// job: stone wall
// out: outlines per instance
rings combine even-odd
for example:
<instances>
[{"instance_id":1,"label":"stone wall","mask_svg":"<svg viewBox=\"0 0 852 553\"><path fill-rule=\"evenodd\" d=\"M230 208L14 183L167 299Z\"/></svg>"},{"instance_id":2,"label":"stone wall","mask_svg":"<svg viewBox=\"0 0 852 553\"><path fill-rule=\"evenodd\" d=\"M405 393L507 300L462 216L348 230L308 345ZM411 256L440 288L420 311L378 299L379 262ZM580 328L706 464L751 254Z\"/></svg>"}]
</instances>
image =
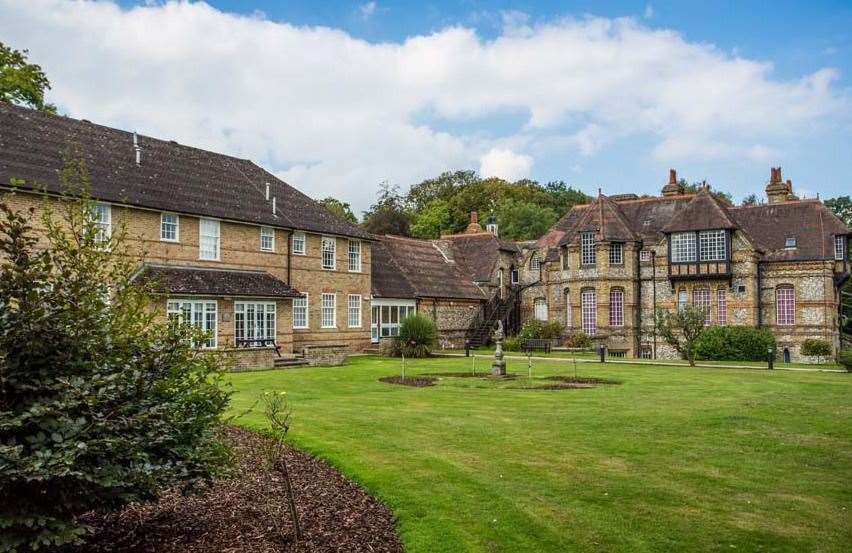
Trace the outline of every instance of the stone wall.
<instances>
[{"instance_id":1,"label":"stone wall","mask_svg":"<svg viewBox=\"0 0 852 553\"><path fill-rule=\"evenodd\" d=\"M312 366L337 366L345 364L349 350L347 344L334 344L312 345L304 346L302 350L305 360Z\"/></svg>"},{"instance_id":2,"label":"stone wall","mask_svg":"<svg viewBox=\"0 0 852 553\"><path fill-rule=\"evenodd\" d=\"M228 348L224 350L229 356L232 361L232 371L237 372L272 369L277 355L273 348L253 348L249 349L243 348Z\"/></svg>"},{"instance_id":3,"label":"stone wall","mask_svg":"<svg viewBox=\"0 0 852 553\"><path fill-rule=\"evenodd\" d=\"M439 343L442 347L457 348L464 347L465 334L477 316L483 302L472 300L456 300L427 298L418 300L417 312L432 318L436 323L439 334Z\"/></svg>"}]
</instances>

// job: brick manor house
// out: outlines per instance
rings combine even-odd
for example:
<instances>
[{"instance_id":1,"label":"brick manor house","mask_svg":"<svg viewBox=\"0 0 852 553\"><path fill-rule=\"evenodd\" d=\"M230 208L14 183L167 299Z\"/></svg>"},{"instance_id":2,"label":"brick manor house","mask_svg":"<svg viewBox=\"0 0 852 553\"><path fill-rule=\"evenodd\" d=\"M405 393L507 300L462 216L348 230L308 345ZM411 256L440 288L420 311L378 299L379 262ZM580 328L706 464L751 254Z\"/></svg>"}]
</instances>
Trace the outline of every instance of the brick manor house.
<instances>
[{"instance_id":1,"label":"brick manor house","mask_svg":"<svg viewBox=\"0 0 852 553\"><path fill-rule=\"evenodd\" d=\"M798 360L800 342L811 336L839 344L839 288L849 277L847 242L850 232L819 200L798 200L775 168L766 189L769 204L750 207L732 206L705 191L686 195L678 186L673 171L661 197L603 196L588 205L575 206L538 241L515 243L499 239L497 221L490 215L483 230L474 212L466 232L430 240L372 235L340 218L250 161L72 119L0 103L0 184L13 206L39 208L43 191L56 198L64 153L71 144L79 147L91 177L97 219L105 233L122 223L142 259L137 278L157 278L162 296L153 307L211 331L212 337L205 346L233 350L240 367L268 367L330 360L347 351L362 351L398 333L401 319L416 310L436 320L444 348L488 341L497 319L512 331L529 318L560 321L566 333L586 332L616 355L670 358L673 353L653 335L654 308L672 308L688 302L709 307L708 323L764 326L774 330L785 356Z\"/></svg>"}]
</instances>

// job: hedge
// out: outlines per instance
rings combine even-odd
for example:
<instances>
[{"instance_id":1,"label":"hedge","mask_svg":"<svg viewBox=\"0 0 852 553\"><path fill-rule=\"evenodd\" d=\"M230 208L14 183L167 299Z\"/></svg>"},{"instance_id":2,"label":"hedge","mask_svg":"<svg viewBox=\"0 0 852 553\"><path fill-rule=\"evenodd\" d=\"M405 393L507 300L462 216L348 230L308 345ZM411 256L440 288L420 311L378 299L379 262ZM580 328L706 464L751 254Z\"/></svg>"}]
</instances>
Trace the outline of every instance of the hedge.
<instances>
[{"instance_id":1,"label":"hedge","mask_svg":"<svg viewBox=\"0 0 852 553\"><path fill-rule=\"evenodd\" d=\"M763 361L767 359L768 349L777 350L775 338L769 330L743 326L716 326L703 331L696 340L696 355L698 359L712 360Z\"/></svg>"}]
</instances>

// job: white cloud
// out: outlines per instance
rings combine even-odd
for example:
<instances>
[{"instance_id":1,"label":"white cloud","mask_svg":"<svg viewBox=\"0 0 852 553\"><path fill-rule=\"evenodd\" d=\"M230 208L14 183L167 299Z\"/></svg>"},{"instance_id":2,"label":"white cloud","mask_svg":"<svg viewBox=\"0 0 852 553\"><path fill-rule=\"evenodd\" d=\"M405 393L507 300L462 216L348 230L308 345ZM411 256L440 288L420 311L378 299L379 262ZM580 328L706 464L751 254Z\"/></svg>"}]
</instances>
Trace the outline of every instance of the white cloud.
<instances>
[{"instance_id":1,"label":"white cloud","mask_svg":"<svg viewBox=\"0 0 852 553\"><path fill-rule=\"evenodd\" d=\"M654 10L653 6L649 3L650 4L646 4L643 14L644 19L650 19L654 17Z\"/></svg>"},{"instance_id":2,"label":"white cloud","mask_svg":"<svg viewBox=\"0 0 852 553\"><path fill-rule=\"evenodd\" d=\"M793 80L774 77L771 64L732 56L709 45L689 42L676 32L646 28L634 19L565 18L534 26L520 12L504 14L504 31L493 40L482 39L473 29L457 26L398 42L370 43L333 28L296 26L267 20L260 14L245 16L224 13L204 3L171 2L123 9L110 1L86 2L0 0L0 36L13 47L30 49L32 59L42 65L55 85L48 98L70 115L253 159L314 197L339 196L361 210L371 203L378 182L388 180L405 186L444 170L477 167L507 176L529 176L534 159L517 151L535 151L535 143L562 140L572 152L562 152L567 169L573 154L603 156L610 142L637 137L661 161L717 158L758 159L782 155L805 130L849 114L848 92L837 89L835 70L826 68ZM524 126L499 137L473 130L469 124L507 113L528 113ZM441 132L421 116L430 113L448 123Z\"/></svg>"},{"instance_id":3,"label":"white cloud","mask_svg":"<svg viewBox=\"0 0 852 553\"><path fill-rule=\"evenodd\" d=\"M480 164L479 173L484 177L499 177L511 181L529 177L533 162L533 158L530 156L516 153L509 149L501 148L493 148L483 155L480 159Z\"/></svg>"},{"instance_id":4,"label":"white cloud","mask_svg":"<svg viewBox=\"0 0 852 553\"><path fill-rule=\"evenodd\" d=\"M369 19L375 12L378 4L374 1L365 3L359 6L359 13L361 18L365 20Z\"/></svg>"}]
</instances>

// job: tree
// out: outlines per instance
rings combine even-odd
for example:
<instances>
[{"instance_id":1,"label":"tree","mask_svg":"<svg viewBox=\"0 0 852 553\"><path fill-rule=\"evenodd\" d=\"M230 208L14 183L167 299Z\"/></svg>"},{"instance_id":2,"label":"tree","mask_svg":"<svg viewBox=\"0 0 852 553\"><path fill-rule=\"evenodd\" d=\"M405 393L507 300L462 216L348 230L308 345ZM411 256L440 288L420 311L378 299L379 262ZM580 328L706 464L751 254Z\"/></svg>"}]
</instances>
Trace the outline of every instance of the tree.
<instances>
[{"instance_id":1,"label":"tree","mask_svg":"<svg viewBox=\"0 0 852 553\"><path fill-rule=\"evenodd\" d=\"M448 201L455 193L478 180L477 172L468 170L461 170L453 172L445 172L435 178L425 180L412 186L406 196L406 200L410 208L416 212L423 209L434 200Z\"/></svg>"},{"instance_id":2,"label":"tree","mask_svg":"<svg viewBox=\"0 0 852 553\"><path fill-rule=\"evenodd\" d=\"M764 203L756 194L752 193L744 198L742 202L742 206L748 206L761 205Z\"/></svg>"},{"instance_id":3,"label":"tree","mask_svg":"<svg viewBox=\"0 0 852 553\"><path fill-rule=\"evenodd\" d=\"M42 69L39 65L27 63L28 50L18 51L0 42L0 101L24 106L47 112L55 113L56 109L52 104L46 103L44 99L45 91L51 88L49 81Z\"/></svg>"},{"instance_id":4,"label":"tree","mask_svg":"<svg viewBox=\"0 0 852 553\"><path fill-rule=\"evenodd\" d=\"M825 205L830 209L848 226L852 227L852 199L848 196L839 196L841 197L832 198L825 201Z\"/></svg>"},{"instance_id":5,"label":"tree","mask_svg":"<svg viewBox=\"0 0 852 553\"><path fill-rule=\"evenodd\" d=\"M93 218L95 204L86 196L88 178L81 160L69 160L60 175L65 188L76 189L79 196L59 198L58 208L45 197L41 218L34 209L15 211L6 197L0 203L0 498L0 550L30 550L81 541L88 530L78 519L86 511L116 509L130 502L152 499L162 490L178 486L187 490L200 487L221 471L229 455L218 439L221 416L228 404L228 394L220 387L221 355L192 347L208 337L194 328L151 312L152 299L146 287L133 281L138 259L125 243L126 230L117 228L105 236ZM46 232L39 239L32 223L37 220Z\"/></svg>"},{"instance_id":6,"label":"tree","mask_svg":"<svg viewBox=\"0 0 852 553\"><path fill-rule=\"evenodd\" d=\"M658 309L655 314L655 324L658 334L685 359L689 362L690 366L695 366L696 341L705 329L707 310L702 308L688 305L672 312Z\"/></svg>"},{"instance_id":7,"label":"tree","mask_svg":"<svg viewBox=\"0 0 852 553\"><path fill-rule=\"evenodd\" d=\"M443 231L450 229L451 219L449 209L447 202L441 199L434 199L427 204L423 209L414 214L414 218L410 228L411 236L424 239L432 239L439 238Z\"/></svg>"},{"instance_id":8,"label":"tree","mask_svg":"<svg viewBox=\"0 0 852 553\"><path fill-rule=\"evenodd\" d=\"M544 184L544 190L551 198L551 203L548 204L555 210L557 214L562 215L571 209L574 205L583 204L588 202L592 199L581 191L568 186L564 181L552 181Z\"/></svg>"},{"instance_id":9,"label":"tree","mask_svg":"<svg viewBox=\"0 0 852 553\"><path fill-rule=\"evenodd\" d=\"M495 212L499 225L501 237L511 240L524 240L535 239L543 235L558 219L558 215L553 209L546 207L541 207L529 202L506 199L498 204Z\"/></svg>"},{"instance_id":10,"label":"tree","mask_svg":"<svg viewBox=\"0 0 852 553\"><path fill-rule=\"evenodd\" d=\"M354 224L358 224L357 218L352 211L350 204L331 197L327 197L319 200L319 203L335 215Z\"/></svg>"},{"instance_id":11,"label":"tree","mask_svg":"<svg viewBox=\"0 0 852 553\"><path fill-rule=\"evenodd\" d=\"M733 203L733 198L730 193L716 190L709 184L705 180L700 182L695 182L690 184L684 179L680 179L678 183L685 193L696 193L705 187L709 190L710 194L718 200L731 204Z\"/></svg>"},{"instance_id":12,"label":"tree","mask_svg":"<svg viewBox=\"0 0 852 553\"><path fill-rule=\"evenodd\" d=\"M364 229L374 234L389 234L403 236L410 236L410 230L411 216L405 208L403 199L399 193L398 186L383 182L380 186L378 201L368 211L364 212Z\"/></svg>"}]
</instances>

